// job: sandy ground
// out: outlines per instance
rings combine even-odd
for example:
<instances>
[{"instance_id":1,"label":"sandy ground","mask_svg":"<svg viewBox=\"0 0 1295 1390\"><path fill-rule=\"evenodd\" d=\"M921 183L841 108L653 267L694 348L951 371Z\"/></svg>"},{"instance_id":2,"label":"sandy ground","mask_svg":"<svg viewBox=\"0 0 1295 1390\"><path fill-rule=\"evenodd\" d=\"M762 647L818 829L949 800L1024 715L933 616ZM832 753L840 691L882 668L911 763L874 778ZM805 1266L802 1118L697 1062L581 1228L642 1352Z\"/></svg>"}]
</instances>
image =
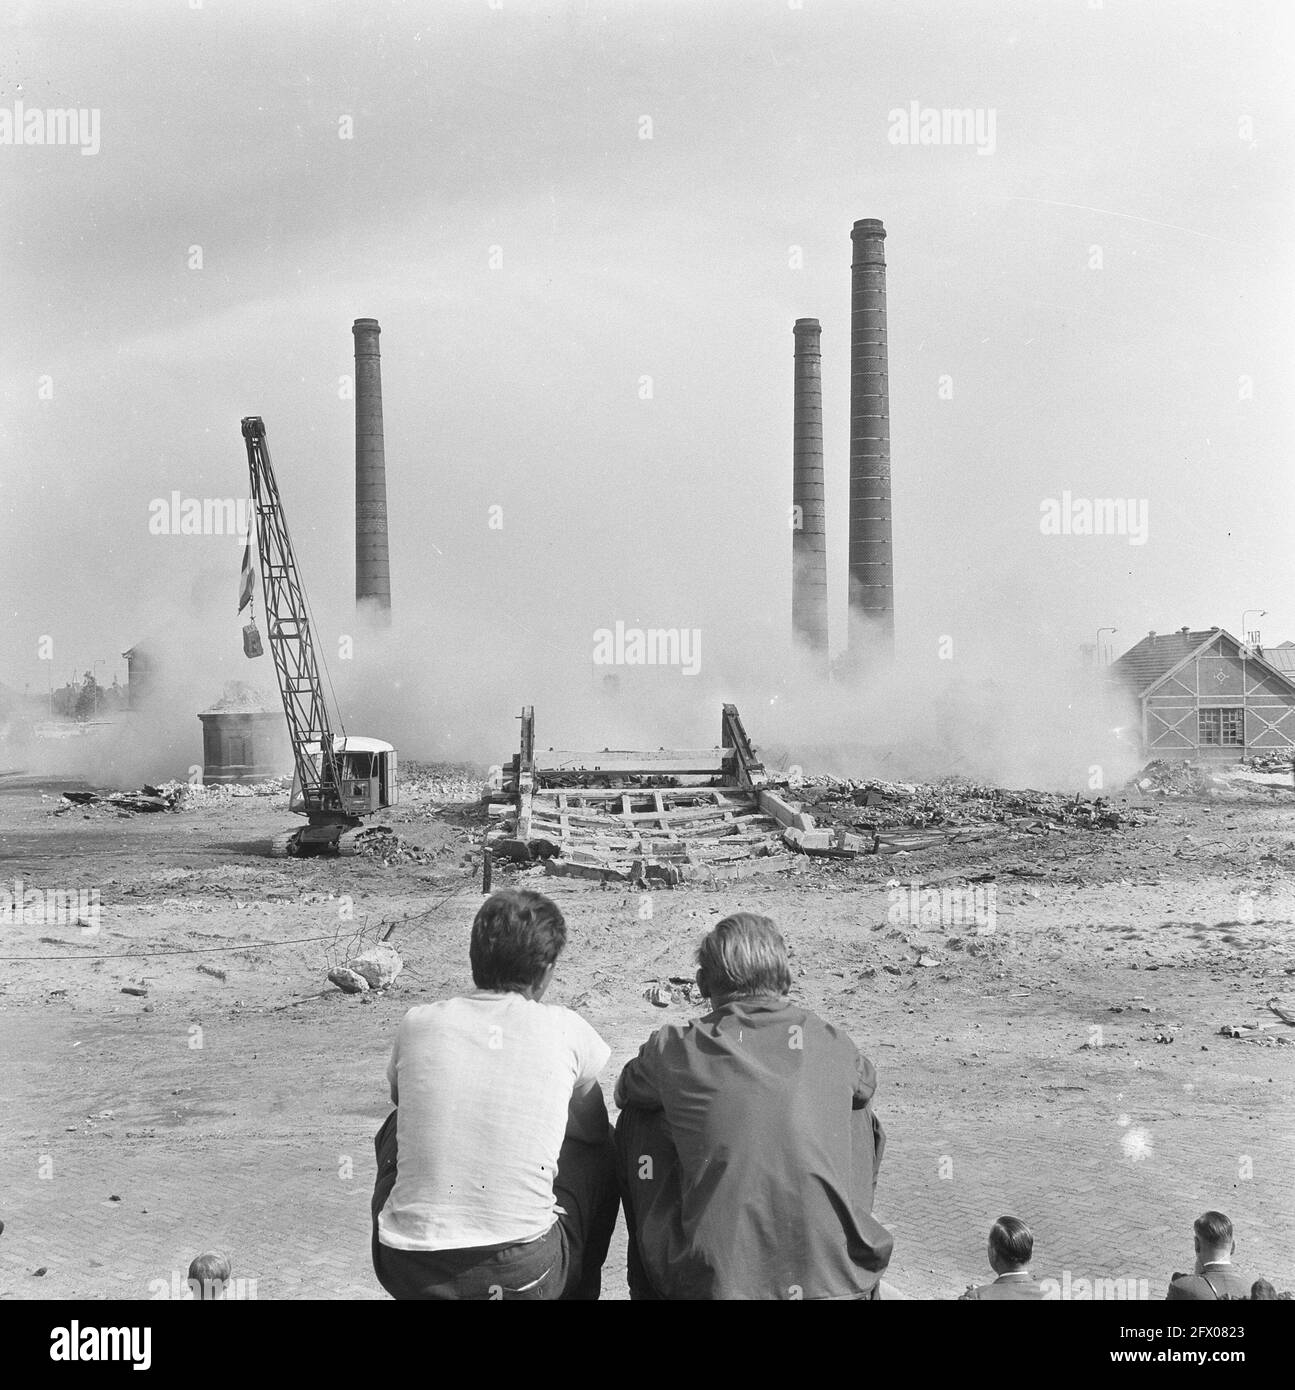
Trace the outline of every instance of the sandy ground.
<instances>
[{"instance_id":1,"label":"sandy ground","mask_svg":"<svg viewBox=\"0 0 1295 1390\"><path fill-rule=\"evenodd\" d=\"M795 872L738 884L640 894L496 868L495 887L525 880L559 900L572 933L550 999L581 1010L613 1048L604 1089L654 1026L696 1009L683 1001L655 1008L644 996L653 982L692 975L695 944L711 922L742 905L775 917L794 952L796 998L848 1030L881 1072L876 1107L889 1134L877 1212L898 1234L890 1281L907 1296L948 1297L990 1277L983 1256L987 1225L1007 1210L1035 1225L1037 1275L1146 1279L1158 1298L1170 1271L1191 1266L1191 1218L1210 1205L1233 1216L1243 1268L1295 1286L1295 1028L1278 1025L1251 1042L1220 1037L1220 1025L1277 1021L1266 1001L1295 994L1295 803L1258 795L1239 801L1146 798L1142 825L1037 836L1007 832L970 844L842 863L798 861ZM380 1297L366 1253L372 1134L388 1109L382 1073L399 1015L413 1003L469 987L467 932L479 900L484 808L424 790L389 819L402 836L428 850L428 864L265 858L268 837L291 824L284 798L244 798L159 814L55 813L58 787L12 783L0 789L1 886L99 890L98 931L73 922L10 922L0 938L0 1056L4 1057L0 1295L11 1298L149 1297L202 1247L233 1247L236 1273L258 1279L258 1297ZM906 920L888 880L948 886L962 875L994 874L994 931L950 920ZM355 945L389 932L406 969L385 995L343 996L325 978ZM623 1228L618 1230L604 1296L624 1298Z\"/></svg>"}]
</instances>

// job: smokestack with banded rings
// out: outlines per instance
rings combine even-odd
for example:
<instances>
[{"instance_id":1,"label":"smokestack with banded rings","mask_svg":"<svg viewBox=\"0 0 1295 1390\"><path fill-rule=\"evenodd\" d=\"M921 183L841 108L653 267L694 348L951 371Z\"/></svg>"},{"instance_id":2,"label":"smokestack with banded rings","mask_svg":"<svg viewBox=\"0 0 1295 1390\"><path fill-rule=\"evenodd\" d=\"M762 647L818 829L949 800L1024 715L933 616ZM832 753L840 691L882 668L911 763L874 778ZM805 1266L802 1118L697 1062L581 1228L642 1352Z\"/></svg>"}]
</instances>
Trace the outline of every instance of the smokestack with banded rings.
<instances>
[{"instance_id":1,"label":"smokestack with banded rings","mask_svg":"<svg viewBox=\"0 0 1295 1390\"><path fill-rule=\"evenodd\" d=\"M891 512L891 481L886 294L885 231L880 219L857 220L852 229L851 397L850 427L849 582L850 643L857 647L861 642L870 654L888 660L893 654L894 629ZM850 665L855 666L861 653L855 651Z\"/></svg>"},{"instance_id":2,"label":"smokestack with banded rings","mask_svg":"<svg viewBox=\"0 0 1295 1390\"><path fill-rule=\"evenodd\" d=\"M792 636L825 668L828 654L828 628L821 378L821 325L817 319L796 319L793 329L795 348L793 426L792 596Z\"/></svg>"},{"instance_id":3,"label":"smokestack with banded rings","mask_svg":"<svg viewBox=\"0 0 1295 1390\"><path fill-rule=\"evenodd\" d=\"M379 341L380 327L377 319L363 318L354 321L355 362L356 529L356 609L369 612L380 621L389 623L391 603L382 398Z\"/></svg>"}]
</instances>

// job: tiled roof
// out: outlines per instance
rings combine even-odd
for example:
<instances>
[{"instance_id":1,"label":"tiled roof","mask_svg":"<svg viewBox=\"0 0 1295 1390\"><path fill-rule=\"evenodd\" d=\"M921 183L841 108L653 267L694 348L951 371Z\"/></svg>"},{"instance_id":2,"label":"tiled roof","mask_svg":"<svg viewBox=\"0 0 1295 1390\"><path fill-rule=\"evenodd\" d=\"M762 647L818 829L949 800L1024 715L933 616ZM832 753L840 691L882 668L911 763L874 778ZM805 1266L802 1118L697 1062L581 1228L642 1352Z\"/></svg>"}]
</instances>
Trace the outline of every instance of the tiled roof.
<instances>
[{"instance_id":1,"label":"tiled roof","mask_svg":"<svg viewBox=\"0 0 1295 1390\"><path fill-rule=\"evenodd\" d=\"M1148 635L1118 658L1110 667L1111 675L1137 693L1141 692L1217 633L1218 629L1204 630Z\"/></svg>"}]
</instances>

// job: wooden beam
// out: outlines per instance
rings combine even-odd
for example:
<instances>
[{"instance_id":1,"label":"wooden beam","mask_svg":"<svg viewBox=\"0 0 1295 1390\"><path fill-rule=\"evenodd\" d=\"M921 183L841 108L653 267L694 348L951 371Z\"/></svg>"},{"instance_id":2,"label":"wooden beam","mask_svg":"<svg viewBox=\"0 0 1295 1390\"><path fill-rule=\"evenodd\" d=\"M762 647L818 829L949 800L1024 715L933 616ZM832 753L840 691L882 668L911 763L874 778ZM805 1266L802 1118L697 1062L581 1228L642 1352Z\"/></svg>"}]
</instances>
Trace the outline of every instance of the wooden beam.
<instances>
[{"instance_id":1,"label":"wooden beam","mask_svg":"<svg viewBox=\"0 0 1295 1390\"><path fill-rule=\"evenodd\" d=\"M539 750L534 755L534 764L537 770L554 771L618 770L623 766L650 766L683 762L704 764L718 770L733 757L733 751L721 747L702 748L675 748L651 750L575 750L559 749Z\"/></svg>"}]
</instances>

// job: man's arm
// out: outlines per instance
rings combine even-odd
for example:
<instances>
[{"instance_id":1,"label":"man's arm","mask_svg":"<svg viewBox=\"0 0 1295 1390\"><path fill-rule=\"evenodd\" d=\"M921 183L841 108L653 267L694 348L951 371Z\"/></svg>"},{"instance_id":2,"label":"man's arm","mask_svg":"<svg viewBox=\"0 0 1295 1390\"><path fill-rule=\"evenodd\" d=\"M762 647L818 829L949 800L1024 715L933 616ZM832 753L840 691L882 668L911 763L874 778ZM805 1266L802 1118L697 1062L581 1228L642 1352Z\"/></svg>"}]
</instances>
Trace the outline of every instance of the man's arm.
<instances>
[{"instance_id":1,"label":"man's arm","mask_svg":"<svg viewBox=\"0 0 1295 1390\"><path fill-rule=\"evenodd\" d=\"M626 1063L617 1081L614 1094L615 1104L621 1109L633 1107L649 1111L661 1111L663 1107L660 1091L655 1075L655 1063L659 1054L658 1033L654 1033L641 1048L638 1056Z\"/></svg>"},{"instance_id":2,"label":"man's arm","mask_svg":"<svg viewBox=\"0 0 1295 1390\"><path fill-rule=\"evenodd\" d=\"M877 1086L877 1075L874 1064L855 1048L855 1075L852 1106L856 1110L864 1108L874 1096Z\"/></svg>"}]
</instances>

